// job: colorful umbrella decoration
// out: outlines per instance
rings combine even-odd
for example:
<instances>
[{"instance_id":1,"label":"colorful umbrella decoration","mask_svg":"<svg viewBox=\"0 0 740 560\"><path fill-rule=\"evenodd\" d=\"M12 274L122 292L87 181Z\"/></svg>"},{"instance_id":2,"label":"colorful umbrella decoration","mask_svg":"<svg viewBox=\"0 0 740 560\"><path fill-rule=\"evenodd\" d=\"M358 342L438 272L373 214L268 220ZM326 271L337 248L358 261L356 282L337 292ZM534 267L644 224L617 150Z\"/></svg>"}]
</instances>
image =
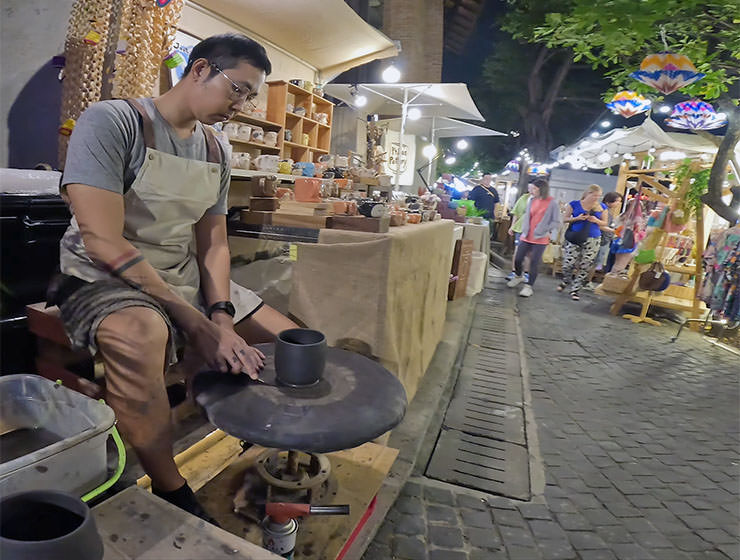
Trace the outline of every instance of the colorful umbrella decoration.
<instances>
[{"instance_id":1,"label":"colorful umbrella decoration","mask_svg":"<svg viewBox=\"0 0 740 560\"><path fill-rule=\"evenodd\" d=\"M687 56L681 54L662 52L663 53L647 55L642 62L639 70L630 74L631 77L656 89L666 95L703 78L705 74L699 72Z\"/></svg>"},{"instance_id":2,"label":"colorful umbrella decoration","mask_svg":"<svg viewBox=\"0 0 740 560\"><path fill-rule=\"evenodd\" d=\"M506 164L505 169L506 169L513 172L518 172L519 170L519 162L515 160L511 160Z\"/></svg>"},{"instance_id":3,"label":"colorful umbrella decoration","mask_svg":"<svg viewBox=\"0 0 740 560\"><path fill-rule=\"evenodd\" d=\"M626 118L648 111L651 105L651 101L638 93L631 91L624 90L617 93L610 102L605 105L615 114L618 114Z\"/></svg>"},{"instance_id":4,"label":"colorful umbrella decoration","mask_svg":"<svg viewBox=\"0 0 740 560\"><path fill-rule=\"evenodd\" d=\"M548 169L542 163L536 162L529 165L528 170L529 175L548 175Z\"/></svg>"},{"instance_id":5,"label":"colorful umbrella decoration","mask_svg":"<svg viewBox=\"0 0 740 560\"><path fill-rule=\"evenodd\" d=\"M722 114L717 114L712 105L700 100L692 100L676 104L670 116L663 121L669 126L673 128L695 130L708 130L720 128L728 123L726 117Z\"/></svg>"}]
</instances>

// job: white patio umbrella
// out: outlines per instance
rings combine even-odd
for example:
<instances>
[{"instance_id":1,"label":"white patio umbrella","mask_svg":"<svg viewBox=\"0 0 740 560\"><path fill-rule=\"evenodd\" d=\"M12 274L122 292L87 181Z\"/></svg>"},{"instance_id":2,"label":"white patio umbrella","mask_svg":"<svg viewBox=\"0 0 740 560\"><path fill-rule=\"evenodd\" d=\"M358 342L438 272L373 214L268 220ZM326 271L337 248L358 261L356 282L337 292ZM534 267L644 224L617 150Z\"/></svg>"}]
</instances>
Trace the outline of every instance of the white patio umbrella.
<instances>
[{"instance_id":1,"label":"white patio umbrella","mask_svg":"<svg viewBox=\"0 0 740 560\"><path fill-rule=\"evenodd\" d=\"M507 136L507 134L477 125L450 118L433 116L431 117L423 117L416 120L406 120L406 133L418 136L424 136L430 139L430 143L435 145L438 138L458 138L480 136ZM432 166L430 164L427 170L427 183L431 182ZM400 117L383 121L393 125L400 122Z\"/></svg>"},{"instance_id":2,"label":"white patio umbrella","mask_svg":"<svg viewBox=\"0 0 740 560\"><path fill-rule=\"evenodd\" d=\"M378 84L327 84L324 88L325 93L339 99L352 106L356 106L355 99L360 95L366 96L367 102L361 109L367 113L389 116L400 116L400 139L406 131L408 111L413 108L419 109L423 117L438 117L459 118L482 121L484 119L471 97L466 84L462 83L405 83L391 84L382 83ZM400 173L396 172L395 184L399 186Z\"/></svg>"}]
</instances>

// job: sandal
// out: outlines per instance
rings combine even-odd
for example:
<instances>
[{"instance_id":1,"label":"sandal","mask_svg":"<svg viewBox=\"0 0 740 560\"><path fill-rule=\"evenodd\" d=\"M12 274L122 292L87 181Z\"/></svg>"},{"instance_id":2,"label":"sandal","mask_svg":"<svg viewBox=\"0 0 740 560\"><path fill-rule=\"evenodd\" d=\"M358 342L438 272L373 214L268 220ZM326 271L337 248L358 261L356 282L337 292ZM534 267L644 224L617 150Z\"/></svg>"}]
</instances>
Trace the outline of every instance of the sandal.
<instances>
[{"instance_id":1,"label":"sandal","mask_svg":"<svg viewBox=\"0 0 740 560\"><path fill-rule=\"evenodd\" d=\"M580 299L580 297L577 292L572 292L570 295L571 299L574 301L579 301Z\"/></svg>"},{"instance_id":2,"label":"sandal","mask_svg":"<svg viewBox=\"0 0 740 560\"><path fill-rule=\"evenodd\" d=\"M567 285L563 282L560 282L556 289L559 292L563 292Z\"/></svg>"}]
</instances>

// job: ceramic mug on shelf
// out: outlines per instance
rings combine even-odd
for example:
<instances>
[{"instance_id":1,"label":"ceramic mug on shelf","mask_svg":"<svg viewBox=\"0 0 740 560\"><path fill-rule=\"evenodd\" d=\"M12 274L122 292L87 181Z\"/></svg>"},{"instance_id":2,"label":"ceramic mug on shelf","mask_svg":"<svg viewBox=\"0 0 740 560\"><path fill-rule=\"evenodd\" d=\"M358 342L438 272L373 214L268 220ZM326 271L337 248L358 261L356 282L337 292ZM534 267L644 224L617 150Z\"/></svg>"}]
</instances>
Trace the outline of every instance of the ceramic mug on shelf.
<instances>
[{"instance_id":1,"label":"ceramic mug on shelf","mask_svg":"<svg viewBox=\"0 0 740 560\"><path fill-rule=\"evenodd\" d=\"M325 164L326 164L328 168L334 167L334 156L330 154L323 154L318 157L318 162Z\"/></svg>"},{"instance_id":2,"label":"ceramic mug on shelf","mask_svg":"<svg viewBox=\"0 0 740 560\"><path fill-rule=\"evenodd\" d=\"M284 135L284 140L289 142L292 141L292 130L286 129Z\"/></svg>"},{"instance_id":3,"label":"ceramic mug on shelf","mask_svg":"<svg viewBox=\"0 0 740 560\"><path fill-rule=\"evenodd\" d=\"M251 141L252 128L251 126L243 124L238 126L236 138L242 141Z\"/></svg>"},{"instance_id":4,"label":"ceramic mug on shelf","mask_svg":"<svg viewBox=\"0 0 740 560\"><path fill-rule=\"evenodd\" d=\"M299 116L305 116L306 114L306 108L302 106L297 106L299 107L295 107L293 113Z\"/></svg>"},{"instance_id":5,"label":"ceramic mug on shelf","mask_svg":"<svg viewBox=\"0 0 740 560\"><path fill-rule=\"evenodd\" d=\"M296 79L291 79L293 80L289 80L291 84L295 85L301 88L305 87L304 86L304 80Z\"/></svg>"},{"instance_id":6,"label":"ceramic mug on shelf","mask_svg":"<svg viewBox=\"0 0 740 560\"><path fill-rule=\"evenodd\" d=\"M302 136L302 144L305 145L309 145L310 139L310 137L308 133L303 133Z\"/></svg>"},{"instance_id":7,"label":"ceramic mug on shelf","mask_svg":"<svg viewBox=\"0 0 740 560\"><path fill-rule=\"evenodd\" d=\"M278 137L278 133L274 131L269 131L264 133L264 143L268 146L272 146L272 147L276 146Z\"/></svg>"},{"instance_id":8,"label":"ceramic mug on shelf","mask_svg":"<svg viewBox=\"0 0 740 560\"><path fill-rule=\"evenodd\" d=\"M248 170L250 167L251 157L249 153L245 152L233 152L231 158L231 164L232 168Z\"/></svg>"},{"instance_id":9,"label":"ceramic mug on shelf","mask_svg":"<svg viewBox=\"0 0 740 560\"><path fill-rule=\"evenodd\" d=\"M291 174L293 163L294 162L290 159L286 159L288 160L283 160L279 162L278 167L278 172L282 174Z\"/></svg>"},{"instance_id":10,"label":"ceramic mug on shelf","mask_svg":"<svg viewBox=\"0 0 740 560\"><path fill-rule=\"evenodd\" d=\"M260 127L254 127L251 132L251 138L253 142L256 142L260 143L264 142L265 135L264 130Z\"/></svg>"},{"instance_id":11,"label":"ceramic mug on shelf","mask_svg":"<svg viewBox=\"0 0 740 560\"><path fill-rule=\"evenodd\" d=\"M272 173L276 173L278 169L279 161L279 156L275 155L267 155L263 154L254 159L255 163L258 170Z\"/></svg>"},{"instance_id":12,"label":"ceramic mug on shelf","mask_svg":"<svg viewBox=\"0 0 740 560\"><path fill-rule=\"evenodd\" d=\"M294 104L290 103L287 103L286 106L286 111L290 113L292 113L294 110Z\"/></svg>"},{"instance_id":13,"label":"ceramic mug on shelf","mask_svg":"<svg viewBox=\"0 0 740 560\"><path fill-rule=\"evenodd\" d=\"M328 114L326 113L316 113L314 119L315 120L322 124L327 125L328 123Z\"/></svg>"},{"instance_id":14,"label":"ceramic mug on shelf","mask_svg":"<svg viewBox=\"0 0 740 560\"><path fill-rule=\"evenodd\" d=\"M235 122L228 122L223 127L223 132L230 138L239 138L239 130L240 124Z\"/></svg>"}]
</instances>

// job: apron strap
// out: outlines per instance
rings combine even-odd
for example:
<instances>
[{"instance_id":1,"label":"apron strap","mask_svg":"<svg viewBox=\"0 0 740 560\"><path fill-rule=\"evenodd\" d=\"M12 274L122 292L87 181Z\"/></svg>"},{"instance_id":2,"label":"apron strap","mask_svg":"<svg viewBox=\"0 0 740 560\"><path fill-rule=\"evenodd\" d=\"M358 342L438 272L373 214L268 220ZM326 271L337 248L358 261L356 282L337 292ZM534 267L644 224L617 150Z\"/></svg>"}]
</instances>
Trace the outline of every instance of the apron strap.
<instances>
[{"instance_id":1,"label":"apron strap","mask_svg":"<svg viewBox=\"0 0 740 560\"><path fill-rule=\"evenodd\" d=\"M206 140L207 152L207 161L211 163L216 163L221 164L222 159L221 156L221 151L218 145L218 143L212 130L209 126L201 125Z\"/></svg>"},{"instance_id":2,"label":"apron strap","mask_svg":"<svg viewBox=\"0 0 740 560\"><path fill-rule=\"evenodd\" d=\"M155 139L152 120L140 102L133 99L127 99L126 102L135 110L139 113L141 121L145 144L149 149L155 149Z\"/></svg>"}]
</instances>

